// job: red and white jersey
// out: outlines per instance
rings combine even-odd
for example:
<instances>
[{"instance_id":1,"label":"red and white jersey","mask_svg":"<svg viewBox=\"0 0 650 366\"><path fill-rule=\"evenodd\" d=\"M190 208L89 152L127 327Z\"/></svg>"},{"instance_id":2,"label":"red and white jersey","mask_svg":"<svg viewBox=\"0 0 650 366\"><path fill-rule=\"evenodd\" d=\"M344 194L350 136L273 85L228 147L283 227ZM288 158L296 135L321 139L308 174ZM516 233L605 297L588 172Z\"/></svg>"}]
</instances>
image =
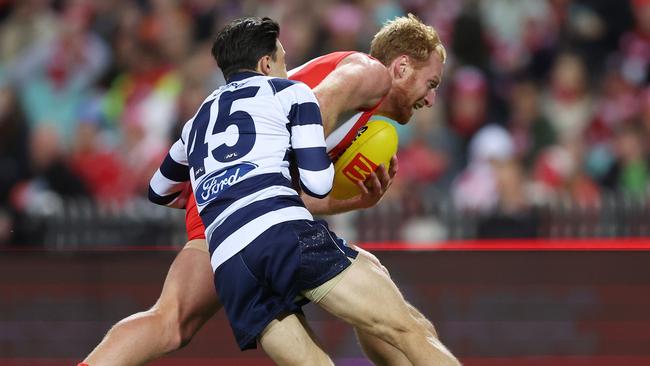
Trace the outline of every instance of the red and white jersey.
<instances>
[{"instance_id":1,"label":"red and white jersey","mask_svg":"<svg viewBox=\"0 0 650 366\"><path fill-rule=\"evenodd\" d=\"M354 51L341 51L331 53L314 59L296 68L289 71L289 79L299 81L304 83L312 89L316 88L331 72L333 72L341 61L350 55L356 53L364 55L371 59L372 57L366 54ZM366 124L378 107L379 103L368 110L361 110L346 121L340 124L338 128L329 135L326 140L328 155L335 161L347 148L352 142L358 130Z\"/></svg>"}]
</instances>

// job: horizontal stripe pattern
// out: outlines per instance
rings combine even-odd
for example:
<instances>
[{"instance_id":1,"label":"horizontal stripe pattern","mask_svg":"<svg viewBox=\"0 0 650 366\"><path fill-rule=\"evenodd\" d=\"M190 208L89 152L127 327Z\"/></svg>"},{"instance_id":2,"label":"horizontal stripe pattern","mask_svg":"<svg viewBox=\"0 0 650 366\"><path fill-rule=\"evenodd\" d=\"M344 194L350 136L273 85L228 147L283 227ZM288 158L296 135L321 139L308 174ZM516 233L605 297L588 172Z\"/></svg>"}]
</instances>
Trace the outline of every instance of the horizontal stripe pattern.
<instances>
[{"instance_id":1,"label":"horizontal stripe pattern","mask_svg":"<svg viewBox=\"0 0 650 366\"><path fill-rule=\"evenodd\" d=\"M315 147L313 148L309 148L295 149L294 151L297 163L299 168L311 174L311 172L318 172L328 170L332 163L327 154L325 147Z\"/></svg>"},{"instance_id":2,"label":"horizontal stripe pattern","mask_svg":"<svg viewBox=\"0 0 650 366\"><path fill-rule=\"evenodd\" d=\"M331 190L333 185L334 169L331 163L328 169L314 172L315 171L307 171L300 168L299 169L300 180L301 186L306 193L313 197L322 198L326 196Z\"/></svg>"},{"instance_id":3,"label":"horizontal stripe pattern","mask_svg":"<svg viewBox=\"0 0 650 366\"><path fill-rule=\"evenodd\" d=\"M173 202L180 194L181 193L180 191L166 196L162 196L153 191L154 190L150 187L149 186L148 195L148 199L152 202L159 205L163 205L166 206Z\"/></svg>"},{"instance_id":4,"label":"horizontal stripe pattern","mask_svg":"<svg viewBox=\"0 0 650 366\"><path fill-rule=\"evenodd\" d=\"M313 220L311 214L303 207L293 206L295 207L287 207L265 213L241 226L234 232L225 238L217 247L212 250L214 239L210 239L211 253L211 263L213 270L217 268L227 260L243 249L247 245L269 228L279 223L297 220Z\"/></svg>"},{"instance_id":5,"label":"horizontal stripe pattern","mask_svg":"<svg viewBox=\"0 0 650 366\"><path fill-rule=\"evenodd\" d=\"M206 231L206 235L212 241L214 239L215 246L217 246L233 233L248 222L266 213L288 207L305 207L298 195L290 195L288 196L277 196L268 198L253 202L245 206L238 209L235 215L231 215L223 218L220 223L209 231Z\"/></svg>"},{"instance_id":6,"label":"horizontal stripe pattern","mask_svg":"<svg viewBox=\"0 0 650 366\"><path fill-rule=\"evenodd\" d=\"M292 105L287 117L291 126L296 126L317 124L322 125L322 121L320 109L316 102L305 102L303 103L295 103Z\"/></svg>"},{"instance_id":7,"label":"horizontal stripe pattern","mask_svg":"<svg viewBox=\"0 0 650 366\"><path fill-rule=\"evenodd\" d=\"M173 144L158 170L154 174L150 180L148 196L149 200L156 204L179 208L184 207L186 200L176 200L187 186L190 179L189 172L185 150L183 142L179 139Z\"/></svg>"},{"instance_id":8,"label":"horizontal stripe pattern","mask_svg":"<svg viewBox=\"0 0 650 366\"><path fill-rule=\"evenodd\" d=\"M168 153L160 167L160 171L162 175L172 181L179 182L189 181L189 166L178 163L173 159L169 153Z\"/></svg>"},{"instance_id":9,"label":"horizontal stripe pattern","mask_svg":"<svg viewBox=\"0 0 650 366\"><path fill-rule=\"evenodd\" d=\"M298 82L286 79L278 78L272 78L274 79L269 79L268 81L271 86L273 90L274 94L276 94L291 86L292 86Z\"/></svg>"},{"instance_id":10,"label":"horizontal stripe pattern","mask_svg":"<svg viewBox=\"0 0 650 366\"><path fill-rule=\"evenodd\" d=\"M164 176L159 168L152 177L149 187L149 193L148 197L151 202L162 205L178 208L182 208L185 202L175 201L175 200L187 186L188 182L178 182L170 179Z\"/></svg>"},{"instance_id":11,"label":"horizontal stripe pattern","mask_svg":"<svg viewBox=\"0 0 650 366\"><path fill-rule=\"evenodd\" d=\"M291 127L292 147L295 149L307 148L316 147L324 147L326 146L324 138L319 137L324 135L323 129L322 125L318 124L314 124L310 125L306 125L296 126Z\"/></svg>"},{"instance_id":12,"label":"horizontal stripe pattern","mask_svg":"<svg viewBox=\"0 0 650 366\"><path fill-rule=\"evenodd\" d=\"M293 196L298 197L297 192L291 188L289 188L282 186L271 186L260 191L257 195L251 196L246 196L226 207L207 211L203 216L210 220L211 224L206 228L206 232L212 233L213 230L225 222L226 219L235 212L251 204L276 197L288 197Z\"/></svg>"}]
</instances>

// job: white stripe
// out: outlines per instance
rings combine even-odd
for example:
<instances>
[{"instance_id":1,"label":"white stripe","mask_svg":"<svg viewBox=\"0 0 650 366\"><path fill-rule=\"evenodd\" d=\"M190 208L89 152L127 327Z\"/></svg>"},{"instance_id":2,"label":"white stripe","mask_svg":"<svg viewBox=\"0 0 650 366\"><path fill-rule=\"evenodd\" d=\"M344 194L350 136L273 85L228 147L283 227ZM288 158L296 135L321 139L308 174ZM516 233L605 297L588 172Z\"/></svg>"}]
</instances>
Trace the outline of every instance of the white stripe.
<instances>
[{"instance_id":1,"label":"white stripe","mask_svg":"<svg viewBox=\"0 0 650 366\"><path fill-rule=\"evenodd\" d=\"M325 147L324 133L322 125L318 124L313 124L309 125L291 126L291 132L292 137L291 139L293 149L319 147Z\"/></svg>"},{"instance_id":2,"label":"white stripe","mask_svg":"<svg viewBox=\"0 0 650 366\"><path fill-rule=\"evenodd\" d=\"M171 158L176 162L183 165L188 166L188 163L186 154L185 147L182 141L179 139L174 143L170 149L169 153Z\"/></svg>"},{"instance_id":3,"label":"white stripe","mask_svg":"<svg viewBox=\"0 0 650 366\"><path fill-rule=\"evenodd\" d=\"M178 192L182 190L185 186L187 182L177 182L166 178L161 172L159 168L151 178L150 185L152 189L157 195L162 196L167 196Z\"/></svg>"},{"instance_id":4,"label":"white stripe","mask_svg":"<svg viewBox=\"0 0 650 366\"><path fill-rule=\"evenodd\" d=\"M304 207L289 207L269 212L251 221L240 228L224 240L216 249L211 257L211 264L214 271L222 264L243 249L265 231L274 225L284 222L296 220L313 220L311 214Z\"/></svg>"},{"instance_id":5,"label":"white stripe","mask_svg":"<svg viewBox=\"0 0 650 366\"><path fill-rule=\"evenodd\" d=\"M270 187L260 190L251 195L248 195L234 202L220 214L215 219L205 230L207 236L211 236L212 232L220 225L222 224L225 219L236 211L252 203L273 197L289 195L297 196L298 194L295 190L284 186L270 186Z\"/></svg>"},{"instance_id":6,"label":"white stripe","mask_svg":"<svg viewBox=\"0 0 650 366\"><path fill-rule=\"evenodd\" d=\"M296 83L278 92L276 95L277 98L282 101L282 105L290 107L295 104L312 103L316 103L318 106L318 102L313 92L307 85L300 82L296 82Z\"/></svg>"},{"instance_id":7,"label":"white stripe","mask_svg":"<svg viewBox=\"0 0 650 366\"><path fill-rule=\"evenodd\" d=\"M312 171L306 170L299 168L300 179L302 183L309 191L313 193L321 196L326 194L331 191L333 185L334 171L333 165L331 163L326 169L318 171Z\"/></svg>"}]
</instances>

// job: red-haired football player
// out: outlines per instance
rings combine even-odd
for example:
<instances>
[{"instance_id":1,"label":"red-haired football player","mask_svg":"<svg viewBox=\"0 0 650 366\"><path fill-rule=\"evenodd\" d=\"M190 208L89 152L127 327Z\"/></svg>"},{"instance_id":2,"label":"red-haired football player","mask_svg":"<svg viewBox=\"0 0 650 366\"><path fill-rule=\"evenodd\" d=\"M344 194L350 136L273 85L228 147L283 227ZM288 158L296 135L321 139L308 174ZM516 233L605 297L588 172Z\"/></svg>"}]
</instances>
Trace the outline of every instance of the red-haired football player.
<instances>
[{"instance_id":1,"label":"red-haired football player","mask_svg":"<svg viewBox=\"0 0 650 366\"><path fill-rule=\"evenodd\" d=\"M436 88L440 85L446 53L436 31L410 14L387 23L375 36L372 42L370 55L353 51L332 53L315 59L289 72L289 78L303 82L312 88L320 104L325 134L330 134L343 115L353 115L332 136L336 142L328 152L335 157L347 148L358 130L375 114L388 117L403 124L408 122L414 109L432 106L435 100ZM186 207L186 223L188 242L171 265L159 299L151 309L128 317L117 323L83 362L91 366L110 365L139 365L162 356L187 344L204 323L222 307L215 293L211 266L202 222L197 213L195 201L191 196ZM362 193L348 200L337 200L329 197L318 199L302 194L306 207L314 214L334 214L372 206L381 199L397 170L397 162L394 157L389 170L382 166L358 185ZM356 331L365 354L377 365L401 365L410 363L397 348L366 333ZM304 359L300 359L301 352L286 352L286 343L275 345L264 345L264 349L277 364L290 365L304 364ZM414 308L410 308L412 315L427 327L432 336L436 336L434 326ZM368 252L355 247L359 252L385 271L378 259ZM274 331L292 333L291 323L284 329L276 327ZM330 364L331 360L324 355L322 364ZM316 346L307 344L298 346L311 347Z\"/></svg>"}]
</instances>

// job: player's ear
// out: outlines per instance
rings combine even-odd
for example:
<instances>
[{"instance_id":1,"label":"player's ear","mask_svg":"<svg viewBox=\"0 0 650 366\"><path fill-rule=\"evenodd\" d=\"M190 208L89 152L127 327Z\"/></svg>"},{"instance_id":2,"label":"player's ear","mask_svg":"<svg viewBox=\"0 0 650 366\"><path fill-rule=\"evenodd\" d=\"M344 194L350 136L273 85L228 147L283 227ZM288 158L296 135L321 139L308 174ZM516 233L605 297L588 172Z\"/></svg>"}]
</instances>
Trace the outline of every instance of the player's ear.
<instances>
[{"instance_id":1,"label":"player's ear","mask_svg":"<svg viewBox=\"0 0 650 366\"><path fill-rule=\"evenodd\" d=\"M394 60L393 67L393 72L396 79L401 79L407 77L410 71L410 61L409 57L405 55L401 55Z\"/></svg>"},{"instance_id":2,"label":"player's ear","mask_svg":"<svg viewBox=\"0 0 650 366\"><path fill-rule=\"evenodd\" d=\"M257 71L262 73L263 74L268 76L271 72L271 56L269 55L265 55L258 61L257 70Z\"/></svg>"}]
</instances>

